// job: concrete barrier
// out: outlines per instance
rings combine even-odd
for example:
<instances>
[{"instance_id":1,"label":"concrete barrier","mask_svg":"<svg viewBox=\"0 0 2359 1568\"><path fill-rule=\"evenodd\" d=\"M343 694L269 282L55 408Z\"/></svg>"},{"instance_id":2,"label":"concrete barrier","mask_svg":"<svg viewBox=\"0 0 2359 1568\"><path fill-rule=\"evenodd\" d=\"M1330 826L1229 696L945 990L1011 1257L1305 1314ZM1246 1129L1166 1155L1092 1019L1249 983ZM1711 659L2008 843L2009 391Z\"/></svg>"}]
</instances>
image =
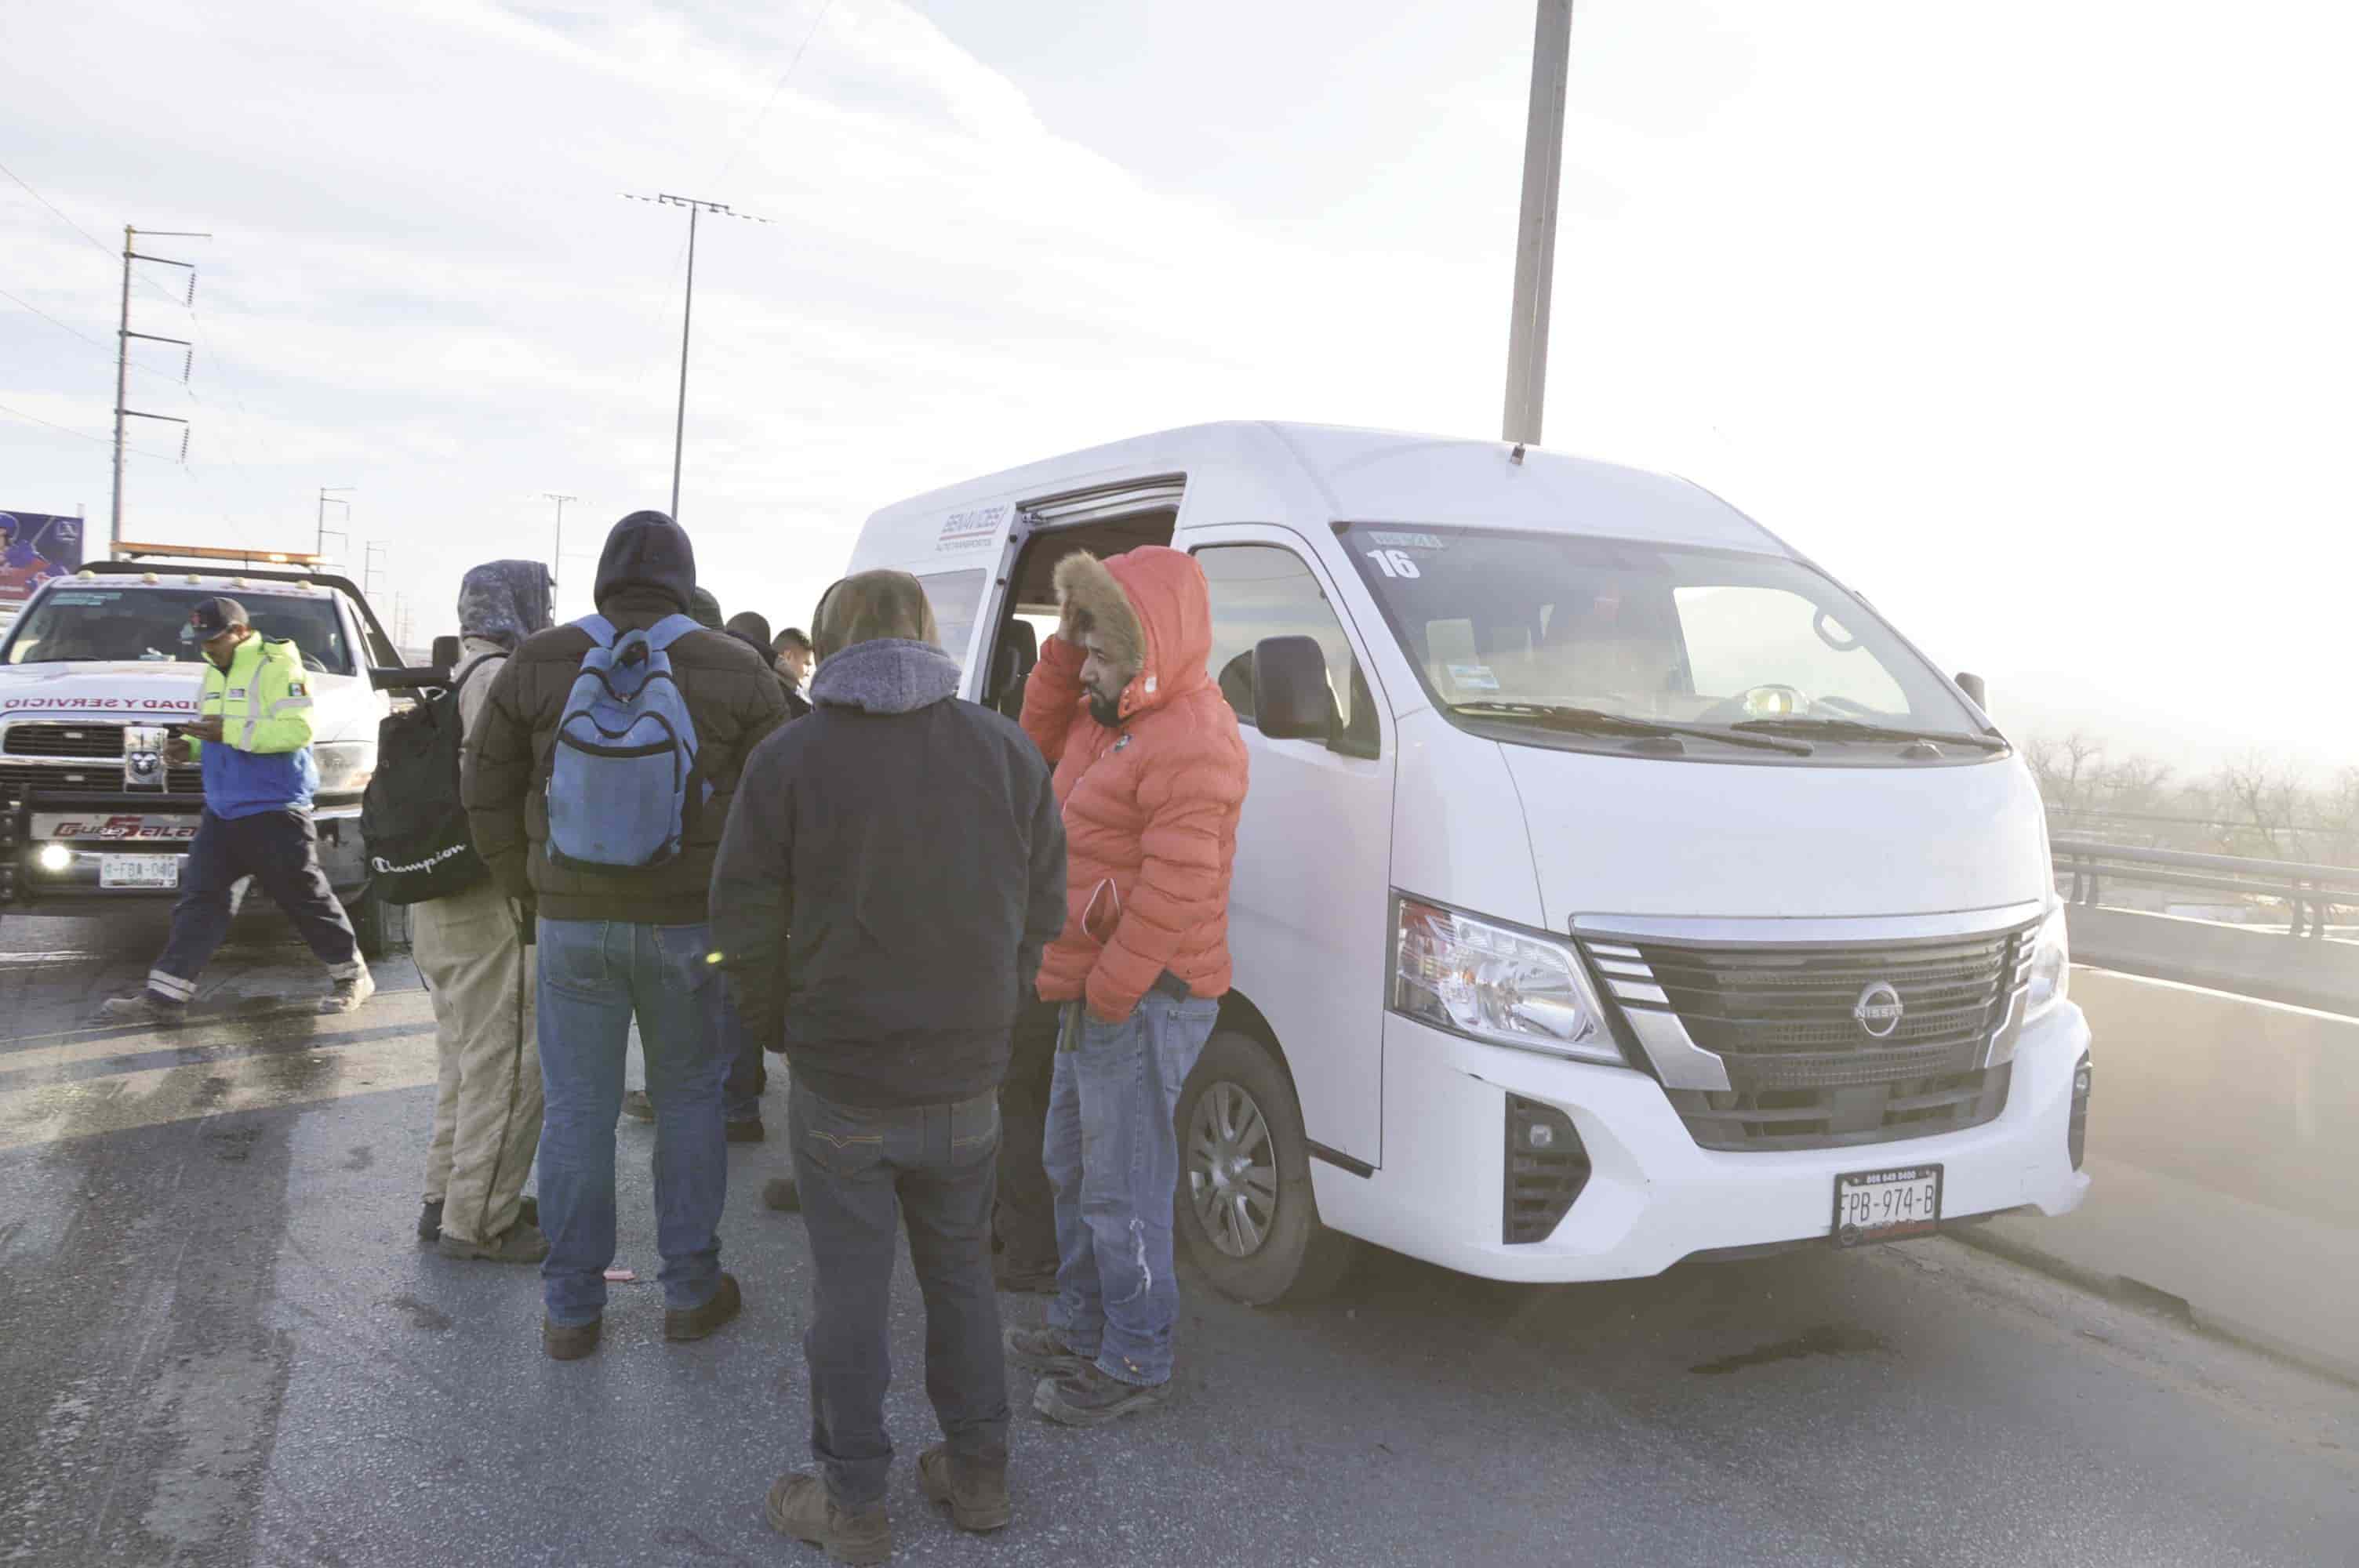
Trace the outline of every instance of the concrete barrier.
<instances>
[{"instance_id":1,"label":"concrete barrier","mask_svg":"<svg viewBox=\"0 0 2359 1568\"><path fill-rule=\"evenodd\" d=\"M2085 1162L2093 1184L2082 1209L2060 1220L2008 1216L1972 1232L1995 1248L2108 1285L2122 1281L2183 1300L2198 1322L2359 1381L2359 1019L2098 969L2075 968L2071 989L2094 1031L2094 1082Z\"/></svg>"},{"instance_id":2,"label":"concrete barrier","mask_svg":"<svg viewBox=\"0 0 2359 1568\"><path fill-rule=\"evenodd\" d=\"M2071 950L2082 961L2105 970L2171 980L2331 1012L2359 1013L2359 942L2340 938L2293 938L2283 932L2149 913L2077 905L2067 910Z\"/></svg>"}]
</instances>

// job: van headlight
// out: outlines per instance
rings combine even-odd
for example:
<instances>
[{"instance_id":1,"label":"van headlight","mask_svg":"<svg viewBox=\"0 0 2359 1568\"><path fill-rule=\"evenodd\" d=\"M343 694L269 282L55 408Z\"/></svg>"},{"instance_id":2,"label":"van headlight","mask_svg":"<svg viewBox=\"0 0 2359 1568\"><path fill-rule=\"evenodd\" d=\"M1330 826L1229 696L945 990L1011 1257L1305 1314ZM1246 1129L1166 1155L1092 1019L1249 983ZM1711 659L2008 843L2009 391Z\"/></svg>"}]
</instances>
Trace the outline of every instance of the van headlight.
<instances>
[{"instance_id":1,"label":"van headlight","mask_svg":"<svg viewBox=\"0 0 2359 1568\"><path fill-rule=\"evenodd\" d=\"M2029 971L2025 1015L2026 1025L2034 1022L2067 1000L2069 992L2070 955L2065 906L2060 903L2043 921L2033 938L2033 954Z\"/></svg>"},{"instance_id":2,"label":"van headlight","mask_svg":"<svg viewBox=\"0 0 2359 1568\"><path fill-rule=\"evenodd\" d=\"M319 774L319 792L323 795L352 795L364 792L372 778L377 761L377 745L373 741L337 741L313 744L313 756Z\"/></svg>"},{"instance_id":3,"label":"van headlight","mask_svg":"<svg viewBox=\"0 0 2359 1568\"><path fill-rule=\"evenodd\" d=\"M1392 1008L1405 1016L1481 1042L1616 1066L1628 1065L1605 1026L1603 1011L1570 944L1400 895L1396 901Z\"/></svg>"}]
</instances>

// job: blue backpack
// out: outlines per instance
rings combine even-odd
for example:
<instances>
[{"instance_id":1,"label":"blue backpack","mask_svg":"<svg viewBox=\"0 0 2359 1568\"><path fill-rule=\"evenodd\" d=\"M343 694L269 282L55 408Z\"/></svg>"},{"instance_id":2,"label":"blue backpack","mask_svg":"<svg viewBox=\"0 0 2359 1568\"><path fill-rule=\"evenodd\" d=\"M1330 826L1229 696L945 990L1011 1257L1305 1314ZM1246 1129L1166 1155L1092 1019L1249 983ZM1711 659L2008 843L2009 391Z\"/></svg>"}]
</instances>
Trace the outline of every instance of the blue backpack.
<instances>
[{"instance_id":1,"label":"blue backpack","mask_svg":"<svg viewBox=\"0 0 2359 1568\"><path fill-rule=\"evenodd\" d=\"M681 853L687 821L710 798L712 787L697 770L698 740L685 697L674 679L667 650L679 637L701 628L686 615L669 615L649 629L618 633L608 620L594 614L571 623L593 639L566 700L550 761L546 795L549 860L555 866L603 872L660 867Z\"/></svg>"}]
</instances>

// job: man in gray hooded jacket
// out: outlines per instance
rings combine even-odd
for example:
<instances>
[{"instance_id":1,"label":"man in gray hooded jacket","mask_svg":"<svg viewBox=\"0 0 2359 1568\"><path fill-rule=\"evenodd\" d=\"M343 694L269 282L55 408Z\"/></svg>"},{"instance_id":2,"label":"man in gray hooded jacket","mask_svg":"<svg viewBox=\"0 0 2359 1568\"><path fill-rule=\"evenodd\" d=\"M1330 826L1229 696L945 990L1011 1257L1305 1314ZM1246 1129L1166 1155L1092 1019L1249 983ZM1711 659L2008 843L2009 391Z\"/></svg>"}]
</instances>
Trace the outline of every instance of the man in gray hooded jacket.
<instances>
[{"instance_id":1,"label":"man in gray hooded jacket","mask_svg":"<svg viewBox=\"0 0 2359 1568\"><path fill-rule=\"evenodd\" d=\"M999 1130L997 1099L1019 995L1065 920L1064 834L1045 761L1018 727L991 710L955 699L960 667L943 650L920 583L908 574L879 570L838 582L819 607L811 714L777 730L751 753L714 868L710 930L748 1029L792 1063L788 1119L814 1272L812 1314L806 1336L814 1454L822 1474L782 1476L768 1495L771 1524L847 1562L880 1562L891 1550L885 1499L893 1451L882 1413L890 1376L887 1312L898 1228L905 1227L928 1318L926 1384L946 1440L919 1456L920 1487L965 1530L997 1530L1010 1519L1006 1477L1009 1413L989 1240Z\"/></svg>"},{"instance_id":2,"label":"man in gray hooded jacket","mask_svg":"<svg viewBox=\"0 0 2359 1568\"><path fill-rule=\"evenodd\" d=\"M411 906L413 957L429 992L436 1015L440 1078L419 1234L448 1258L538 1264L549 1250L530 1200L520 1197L539 1142L544 1103L522 906L488 878L464 892ZM502 560L471 568L462 579L458 606L462 652L454 671L462 740L472 733L501 667L518 644L551 623L552 594L548 568L538 561Z\"/></svg>"}]
</instances>

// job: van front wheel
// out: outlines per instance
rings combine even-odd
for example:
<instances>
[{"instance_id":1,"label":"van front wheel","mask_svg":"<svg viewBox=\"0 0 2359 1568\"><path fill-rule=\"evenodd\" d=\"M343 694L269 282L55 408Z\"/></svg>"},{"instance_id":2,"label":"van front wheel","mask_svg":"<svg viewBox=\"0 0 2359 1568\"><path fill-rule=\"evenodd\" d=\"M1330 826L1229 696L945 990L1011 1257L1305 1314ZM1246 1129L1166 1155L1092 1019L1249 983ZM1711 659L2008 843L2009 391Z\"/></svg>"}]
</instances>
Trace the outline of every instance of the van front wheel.
<instances>
[{"instance_id":1,"label":"van front wheel","mask_svg":"<svg viewBox=\"0 0 2359 1568\"><path fill-rule=\"evenodd\" d=\"M1311 1299L1333 1288L1349 1266L1357 1244L1320 1223L1310 1181L1307 1139L1293 1087L1267 1048L1247 1034L1223 1030L1211 1036L1183 1091L1176 1118L1182 1173L1175 1217L1192 1260L1224 1294L1251 1305Z\"/></svg>"}]
</instances>

